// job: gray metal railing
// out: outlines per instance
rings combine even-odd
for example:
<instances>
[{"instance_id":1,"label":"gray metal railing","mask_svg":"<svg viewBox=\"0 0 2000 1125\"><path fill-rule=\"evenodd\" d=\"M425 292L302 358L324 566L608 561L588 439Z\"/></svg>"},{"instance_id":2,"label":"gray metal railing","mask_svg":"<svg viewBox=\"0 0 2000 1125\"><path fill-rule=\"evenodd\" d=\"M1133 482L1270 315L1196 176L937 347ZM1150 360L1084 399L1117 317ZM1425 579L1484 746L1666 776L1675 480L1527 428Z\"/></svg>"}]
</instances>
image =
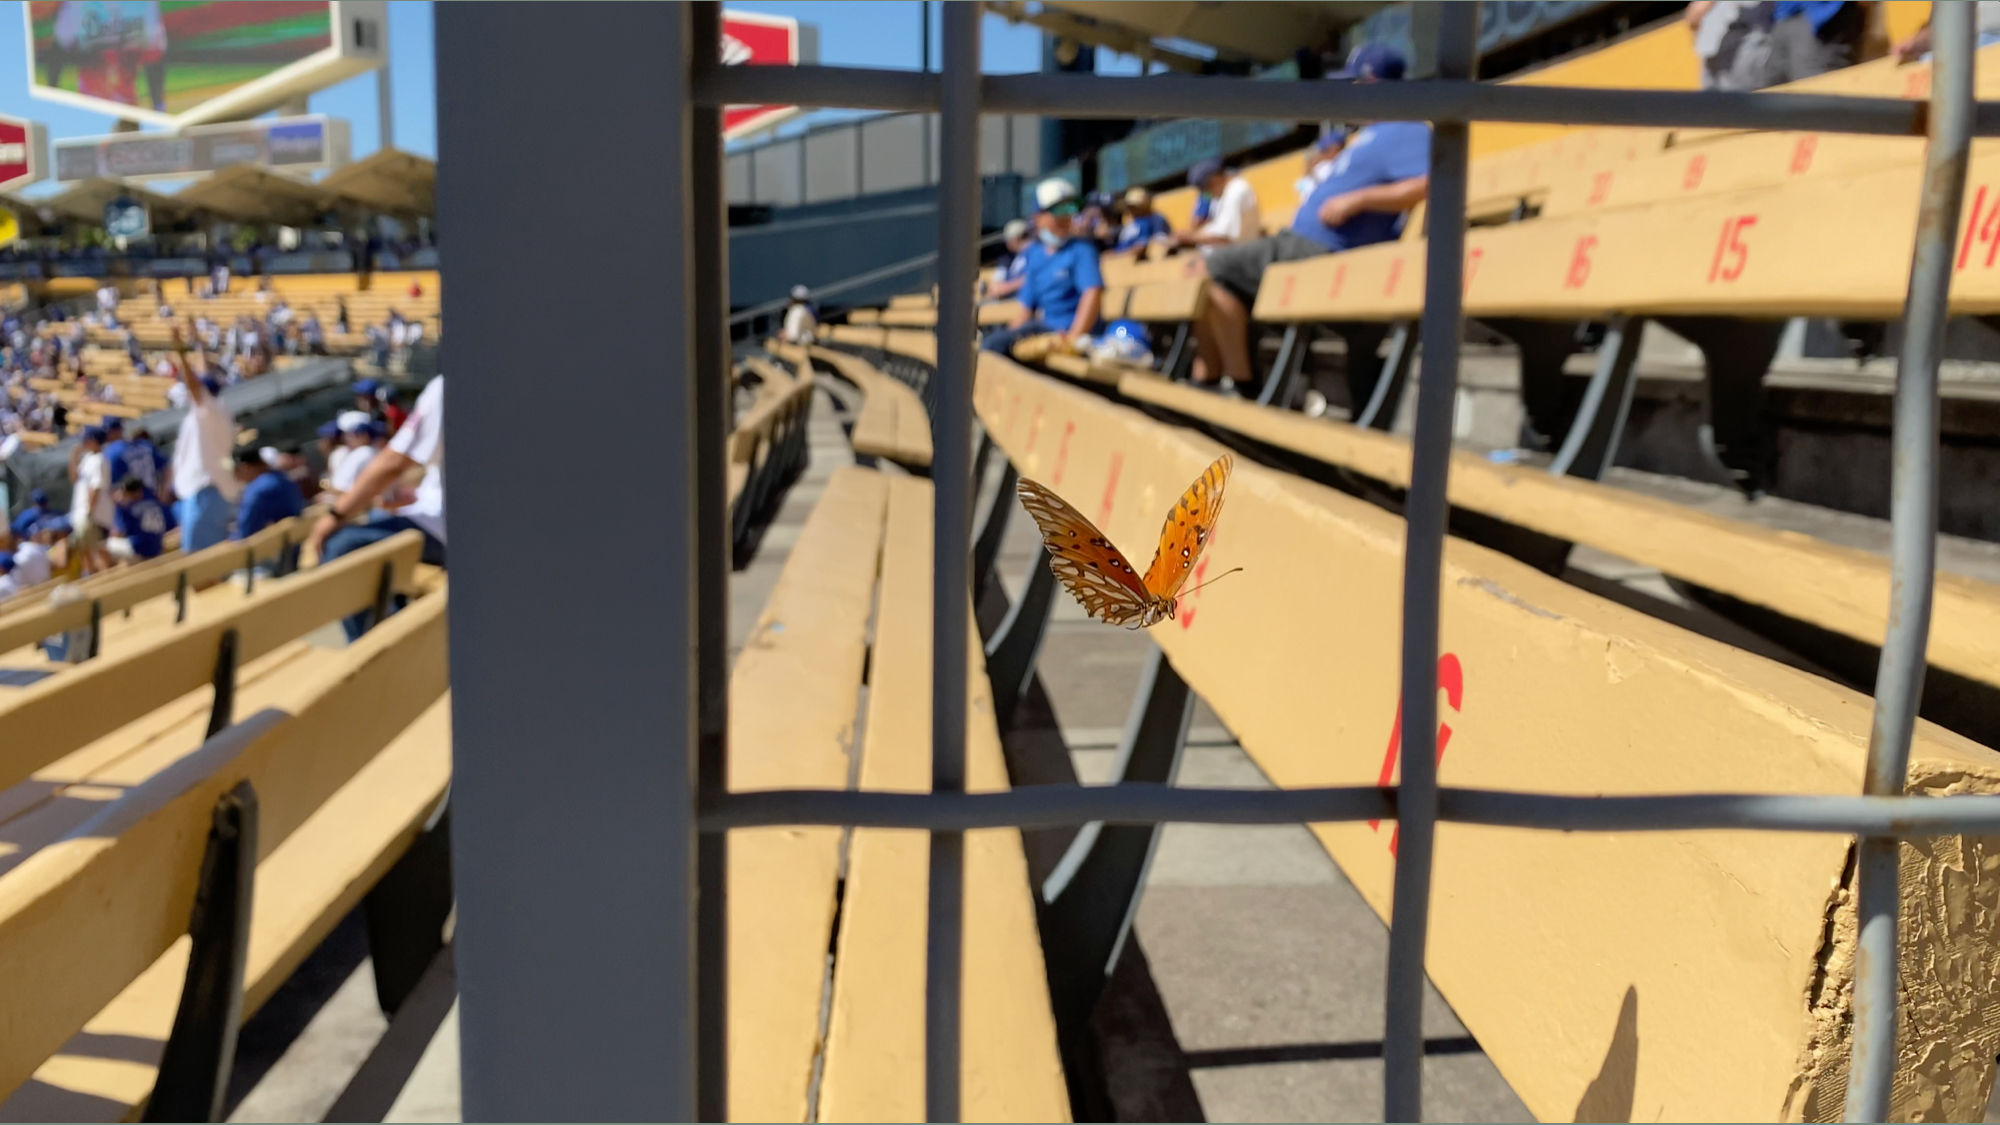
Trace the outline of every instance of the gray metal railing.
<instances>
[{"instance_id":1,"label":"gray metal railing","mask_svg":"<svg viewBox=\"0 0 2000 1125\"><path fill-rule=\"evenodd\" d=\"M978 75L978 7L947 8L942 73L714 65L713 4L671 7L671 30L645 70L681 76L663 85L663 183L696 185L645 221L672 262L663 374L680 416L662 416L667 446L697 451L689 479L667 475L665 565L653 574L667 604L643 610L662 632L657 648L674 656L649 672L647 700L578 686L573 709L601 704L631 721L651 705L701 702L699 724L680 716L644 748L659 777L651 819L629 837L662 848L663 878L635 888L659 966L610 965L588 995L552 995L533 979L572 955L565 941L603 942L577 918L527 922L481 948L479 930L515 907L486 863L512 854L494 844L515 813L548 817L543 795L484 769L455 796L465 821L488 826L462 860L472 885L463 889L467 1108L532 1113L548 1096L503 1062L531 1057L505 1041L536 1042L573 1063L598 1046L605 1060L589 1078L591 1108L644 1106L643 1116L686 1119L723 1113L725 892L716 848L730 829L789 824L912 828L931 832L925 1111L933 1121L958 1118L963 834L969 828L1185 821L1234 824L1401 819L1386 983L1385 1110L1392 1121L1421 1116L1421 1006L1433 835L1438 820L1560 831L1768 830L1848 833L1859 839L1862 948L1856 967L1854 1051L1845 1112L1852 1121L1886 1118L1894 1069L1898 839L2000 831L2000 797L1902 797L1927 638L1936 531L1937 361L1970 135L2000 135L2000 106L1972 103L1972 4L1934 6L1935 77L1929 106L1890 98L1486 86L1471 79L1477 6L1455 5L1439 19L1439 80L1386 85L1282 84L1223 78ZM1928 135L1930 141L1906 317L1909 340L1896 388L1893 589L1863 796L1845 797L1718 794L1589 797L1439 788L1427 739L1403 741L1400 786L1251 791L1144 785L1048 785L987 794L965 793L966 645L977 169L971 146L946 147L941 175L935 448L932 794L802 791L729 794L716 704L726 598L712 597L724 547L695 501L723 477L717 412L702 409L691 388L704 334L726 340L725 318L698 295L715 290L723 240L715 121L728 103L939 110L948 136L963 136L981 113L1035 113L1073 117L1182 116L1315 120L1328 118L1433 121L1431 213L1460 217L1431 227L1422 338L1425 355L1406 517L1401 696L1407 729L1434 730L1441 562L1459 337L1467 124L1479 120L1607 125L1698 126ZM647 1041L660 1049L635 1065L621 1025L588 1042L590 1006L627 1014L631 993L667 1000ZM459 725L499 698L513 673L487 659L455 682ZM463 61L485 47L445 46L448 37L509 16L452 12L440 13L440 55ZM509 609L469 583L457 610L468 622ZM479 987L505 992L508 966L530 980L511 988L533 1011L480 999ZM539 29L513 28L507 51L541 46ZM557 869L536 867L536 889L562 889ZM467 121L442 130L448 150L456 135L483 138ZM483 654L454 638L454 664ZM560 40L565 51L597 50L598 40ZM513 134L492 132L494 166ZM599 828L579 809L569 816L580 832ZM496 74L515 57L493 48Z\"/></svg>"}]
</instances>

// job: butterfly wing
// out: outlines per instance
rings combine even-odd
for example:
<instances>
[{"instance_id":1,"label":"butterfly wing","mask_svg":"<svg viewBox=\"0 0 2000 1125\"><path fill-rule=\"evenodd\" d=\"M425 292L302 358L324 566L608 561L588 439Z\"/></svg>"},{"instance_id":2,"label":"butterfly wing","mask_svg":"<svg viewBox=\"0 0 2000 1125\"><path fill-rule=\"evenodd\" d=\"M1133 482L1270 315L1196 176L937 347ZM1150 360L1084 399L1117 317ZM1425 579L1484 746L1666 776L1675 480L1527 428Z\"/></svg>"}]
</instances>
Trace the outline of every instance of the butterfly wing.
<instances>
[{"instance_id":1,"label":"butterfly wing","mask_svg":"<svg viewBox=\"0 0 2000 1125\"><path fill-rule=\"evenodd\" d=\"M1233 458L1226 453L1214 462L1190 485L1167 515L1156 554L1143 579L1146 590L1155 598L1170 598L1176 595L1192 572L1213 531L1221 510L1226 485L1233 467Z\"/></svg>"},{"instance_id":2,"label":"butterfly wing","mask_svg":"<svg viewBox=\"0 0 2000 1125\"><path fill-rule=\"evenodd\" d=\"M1052 571L1090 616L1114 625L1128 625L1140 620L1150 600L1147 589L1121 552L1088 520L1054 492L1036 482L1022 478L1016 492L1042 532Z\"/></svg>"}]
</instances>

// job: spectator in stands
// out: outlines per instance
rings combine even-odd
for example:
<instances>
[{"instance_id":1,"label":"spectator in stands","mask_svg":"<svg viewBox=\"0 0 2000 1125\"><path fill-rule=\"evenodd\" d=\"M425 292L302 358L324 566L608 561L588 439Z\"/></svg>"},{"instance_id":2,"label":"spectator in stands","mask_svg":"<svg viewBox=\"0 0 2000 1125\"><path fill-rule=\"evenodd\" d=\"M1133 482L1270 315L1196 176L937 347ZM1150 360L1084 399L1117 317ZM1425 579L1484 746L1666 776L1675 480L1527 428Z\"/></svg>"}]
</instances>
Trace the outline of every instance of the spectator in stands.
<instances>
[{"instance_id":1,"label":"spectator in stands","mask_svg":"<svg viewBox=\"0 0 2000 1125\"><path fill-rule=\"evenodd\" d=\"M100 551L112 524L113 508L110 485L106 475L103 451L106 435L101 428L90 426L83 430L75 450L76 460L72 474L71 520L73 531L73 548L91 569L101 569L108 561Z\"/></svg>"},{"instance_id":2,"label":"spectator in stands","mask_svg":"<svg viewBox=\"0 0 2000 1125\"><path fill-rule=\"evenodd\" d=\"M108 281L97 289L95 295L97 307L101 315L114 316L119 305L120 297L116 284Z\"/></svg>"},{"instance_id":3,"label":"spectator in stands","mask_svg":"<svg viewBox=\"0 0 2000 1125\"><path fill-rule=\"evenodd\" d=\"M19 593L23 588L15 579L13 573L15 566L14 556L10 553L0 553L0 601L4 601Z\"/></svg>"},{"instance_id":4,"label":"spectator in stands","mask_svg":"<svg viewBox=\"0 0 2000 1125\"><path fill-rule=\"evenodd\" d=\"M1031 225L1025 220L1016 218L1008 221L1003 227L1003 239L1008 255L1000 267L997 279L985 290L985 301L999 301L1015 298L1025 281L1029 250L1034 242Z\"/></svg>"},{"instance_id":5,"label":"spectator in stands","mask_svg":"<svg viewBox=\"0 0 2000 1125\"><path fill-rule=\"evenodd\" d=\"M236 423L232 410L221 400L221 383L210 375L197 376L176 330L172 339L177 349L181 380L191 403L181 422L171 463L171 485L177 501L177 520L182 529L181 548L191 554L226 539L236 481L227 467L235 443Z\"/></svg>"},{"instance_id":6,"label":"spectator in stands","mask_svg":"<svg viewBox=\"0 0 2000 1125\"><path fill-rule=\"evenodd\" d=\"M248 537L284 519L303 513L304 503L298 488L285 474L280 465L267 462L259 450L245 447L235 453L235 477L241 487L235 527L229 538L240 540Z\"/></svg>"},{"instance_id":7,"label":"spectator in stands","mask_svg":"<svg viewBox=\"0 0 2000 1125\"><path fill-rule=\"evenodd\" d=\"M1075 234L1096 244L1101 251L1112 246L1117 237L1118 227L1115 212L1115 202L1109 192L1093 191L1085 197L1083 206L1073 226Z\"/></svg>"},{"instance_id":8,"label":"spectator in stands","mask_svg":"<svg viewBox=\"0 0 2000 1125\"><path fill-rule=\"evenodd\" d=\"M1153 210L1151 194L1142 187L1133 187L1125 193L1126 217L1111 248L1112 253L1141 253L1153 242L1170 240L1173 232L1166 219Z\"/></svg>"},{"instance_id":9,"label":"spectator in stands","mask_svg":"<svg viewBox=\"0 0 2000 1125\"><path fill-rule=\"evenodd\" d=\"M389 334L381 325L367 325L364 333L368 344L372 364L379 369L386 369L390 356L391 342Z\"/></svg>"},{"instance_id":10,"label":"spectator in stands","mask_svg":"<svg viewBox=\"0 0 2000 1125\"><path fill-rule=\"evenodd\" d=\"M363 411L351 411L341 415L340 424L344 451L339 460L331 466L329 478L330 490L329 503L353 489L354 483L377 452L373 445L374 420Z\"/></svg>"},{"instance_id":11,"label":"spectator in stands","mask_svg":"<svg viewBox=\"0 0 2000 1125\"><path fill-rule=\"evenodd\" d=\"M381 419L383 414L379 397L384 385L374 378L364 378L353 383L351 388L354 395L354 403L351 409L365 414L372 418Z\"/></svg>"},{"instance_id":12,"label":"spectator in stands","mask_svg":"<svg viewBox=\"0 0 2000 1125\"><path fill-rule=\"evenodd\" d=\"M817 316L810 298L810 291L802 284L791 287L780 330L780 338L788 343L802 346L812 344L816 338Z\"/></svg>"},{"instance_id":13,"label":"spectator in stands","mask_svg":"<svg viewBox=\"0 0 2000 1125\"><path fill-rule=\"evenodd\" d=\"M1096 329L1103 288L1096 245L1076 234L1072 227L1079 210L1076 188L1065 180L1051 178L1036 186L1038 244L1028 252L1027 278L1019 293L1020 311L1006 328L988 334L980 345L986 350L1006 354L1019 339L1056 332L1075 342Z\"/></svg>"},{"instance_id":14,"label":"spectator in stands","mask_svg":"<svg viewBox=\"0 0 2000 1125\"><path fill-rule=\"evenodd\" d=\"M423 560L443 567L446 563L445 465L443 440L445 379L439 375L424 388L409 419L349 490L316 524L309 541L323 564L413 527L424 534ZM410 470L424 469L413 500L392 515L377 516L365 524L342 526L360 518ZM366 620L362 614L342 622L350 640L359 636Z\"/></svg>"},{"instance_id":15,"label":"spectator in stands","mask_svg":"<svg viewBox=\"0 0 2000 1125\"><path fill-rule=\"evenodd\" d=\"M388 433L392 435L399 430L409 416L409 410L402 405L400 392L394 387L383 384L377 391L376 397L380 405L379 420L385 424Z\"/></svg>"},{"instance_id":16,"label":"spectator in stands","mask_svg":"<svg viewBox=\"0 0 2000 1125\"><path fill-rule=\"evenodd\" d=\"M336 330L338 334L345 335L350 334L350 319L347 304L344 296L336 296Z\"/></svg>"},{"instance_id":17,"label":"spectator in stands","mask_svg":"<svg viewBox=\"0 0 2000 1125\"><path fill-rule=\"evenodd\" d=\"M1743 91L1758 89L1764 84L1770 50L1769 0L1698 0L1688 5L1683 16L1694 33L1695 52L1700 65L1700 80L1702 89Z\"/></svg>"},{"instance_id":18,"label":"spectator in stands","mask_svg":"<svg viewBox=\"0 0 2000 1125\"><path fill-rule=\"evenodd\" d=\"M1398 237L1405 214L1425 198L1428 182L1429 126L1422 122L1376 122L1362 127L1341 151L1328 175L1299 208L1289 229L1235 246L1219 247L1208 254L1208 302L1196 326L1195 381L1213 384L1226 377L1238 383L1250 380L1249 311L1268 266L1386 241ZM1363 72L1355 80L1369 81Z\"/></svg>"},{"instance_id":19,"label":"spectator in stands","mask_svg":"<svg viewBox=\"0 0 2000 1125\"><path fill-rule=\"evenodd\" d=\"M164 536L175 524L163 504L150 494L143 483L133 478L127 478L118 485L114 521L115 536L108 542L111 555L122 562L141 561L159 557L164 551Z\"/></svg>"},{"instance_id":20,"label":"spectator in stands","mask_svg":"<svg viewBox=\"0 0 2000 1125\"><path fill-rule=\"evenodd\" d=\"M21 589L25 590L50 581L53 571L47 540L43 535L44 528L38 522L26 536L19 536L13 547L13 556L15 564L14 577Z\"/></svg>"},{"instance_id":21,"label":"spectator in stands","mask_svg":"<svg viewBox=\"0 0 2000 1125\"><path fill-rule=\"evenodd\" d=\"M1779 0L1770 7L1771 30L1760 88L1801 80L1853 65L1858 60L1861 44L1867 29L1870 0Z\"/></svg>"},{"instance_id":22,"label":"spectator in stands","mask_svg":"<svg viewBox=\"0 0 2000 1125\"><path fill-rule=\"evenodd\" d=\"M156 498L165 499L164 474L168 464L166 456L154 446L146 432L137 430L129 437L125 436L117 418L108 418L105 426L108 442L104 450L107 478L121 481L127 478L139 479Z\"/></svg>"},{"instance_id":23,"label":"spectator in stands","mask_svg":"<svg viewBox=\"0 0 2000 1125\"><path fill-rule=\"evenodd\" d=\"M1188 173L1188 183L1213 200L1206 220L1194 229L1174 236L1176 245L1184 247L1208 247L1232 244L1259 237L1261 230L1258 203L1254 190L1248 181L1212 157L1199 163Z\"/></svg>"},{"instance_id":24,"label":"spectator in stands","mask_svg":"<svg viewBox=\"0 0 2000 1125\"><path fill-rule=\"evenodd\" d=\"M1348 137L1348 131L1343 128L1333 128L1322 132L1305 154L1303 175L1294 185L1301 204L1331 172L1333 165Z\"/></svg>"},{"instance_id":25,"label":"spectator in stands","mask_svg":"<svg viewBox=\"0 0 2000 1125\"><path fill-rule=\"evenodd\" d=\"M51 513L48 494L45 490L36 489L31 492L28 505L11 522L11 530L16 537L24 537L31 534L33 528Z\"/></svg>"},{"instance_id":26,"label":"spectator in stands","mask_svg":"<svg viewBox=\"0 0 2000 1125\"><path fill-rule=\"evenodd\" d=\"M307 354L324 356L328 354L323 327L315 312L308 310L300 322L299 333L302 350Z\"/></svg>"}]
</instances>

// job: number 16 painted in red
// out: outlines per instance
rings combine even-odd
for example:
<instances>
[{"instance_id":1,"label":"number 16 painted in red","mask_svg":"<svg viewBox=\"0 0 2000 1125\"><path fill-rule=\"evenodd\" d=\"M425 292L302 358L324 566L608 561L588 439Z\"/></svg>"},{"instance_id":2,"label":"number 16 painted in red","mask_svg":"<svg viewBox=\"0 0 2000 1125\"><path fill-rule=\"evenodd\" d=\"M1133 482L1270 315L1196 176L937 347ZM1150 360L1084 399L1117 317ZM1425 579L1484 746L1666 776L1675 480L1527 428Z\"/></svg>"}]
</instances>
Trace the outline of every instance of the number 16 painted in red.
<instances>
[{"instance_id":1,"label":"number 16 painted in red","mask_svg":"<svg viewBox=\"0 0 2000 1125\"><path fill-rule=\"evenodd\" d=\"M1458 657L1450 652L1439 657L1437 668L1438 687L1445 691L1447 704L1453 713L1461 712L1464 689L1463 671ZM1402 705L1399 697L1394 723L1378 780L1378 787L1388 787L1397 776L1402 736ZM1440 764L1453 730L1448 723L1441 723L1437 735L1436 759ZM1393 857L1397 852L1400 830L1399 826L1392 830L1388 851ZM1379 832L1380 820L1369 820L1370 829Z\"/></svg>"}]
</instances>

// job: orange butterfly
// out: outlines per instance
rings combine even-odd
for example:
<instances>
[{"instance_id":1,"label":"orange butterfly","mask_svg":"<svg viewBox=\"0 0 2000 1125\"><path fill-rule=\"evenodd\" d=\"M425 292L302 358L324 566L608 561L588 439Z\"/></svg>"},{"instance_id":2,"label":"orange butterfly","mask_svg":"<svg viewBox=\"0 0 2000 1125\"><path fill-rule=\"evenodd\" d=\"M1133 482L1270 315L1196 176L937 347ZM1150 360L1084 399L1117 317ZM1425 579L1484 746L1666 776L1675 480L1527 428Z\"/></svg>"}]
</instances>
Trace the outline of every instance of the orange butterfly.
<instances>
[{"instance_id":1,"label":"orange butterfly","mask_svg":"<svg viewBox=\"0 0 2000 1125\"><path fill-rule=\"evenodd\" d=\"M1024 478L1016 485L1021 501L1041 529L1053 571L1090 616L1114 625L1144 628L1175 616L1178 594L1213 532L1234 461L1225 453L1194 481L1167 516L1153 561L1142 579L1123 555L1087 518L1045 486Z\"/></svg>"}]
</instances>

